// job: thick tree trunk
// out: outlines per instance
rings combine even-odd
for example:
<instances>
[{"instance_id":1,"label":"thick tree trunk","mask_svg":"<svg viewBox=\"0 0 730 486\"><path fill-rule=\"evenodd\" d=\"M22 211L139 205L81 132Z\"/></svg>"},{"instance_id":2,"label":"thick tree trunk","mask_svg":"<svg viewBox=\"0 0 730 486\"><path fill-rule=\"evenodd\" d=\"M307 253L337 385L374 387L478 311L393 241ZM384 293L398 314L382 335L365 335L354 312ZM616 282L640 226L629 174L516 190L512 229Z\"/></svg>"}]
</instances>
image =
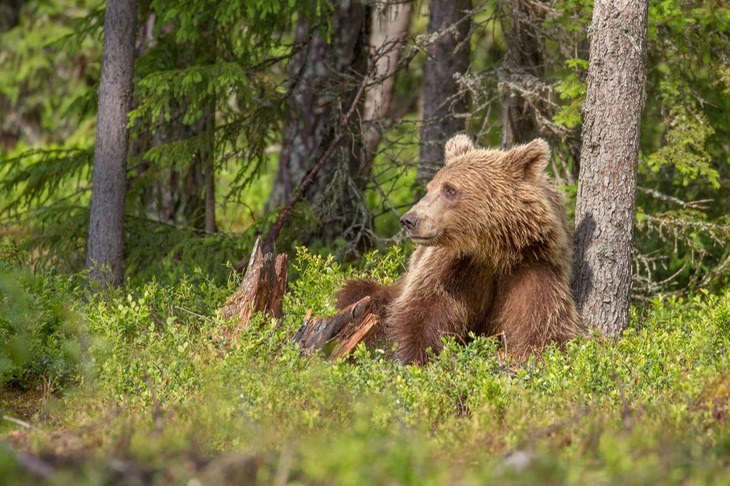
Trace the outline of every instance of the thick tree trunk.
<instances>
[{"instance_id":1,"label":"thick tree trunk","mask_svg":"<svg viewBox=\"0 0 730 486\"><path fill-rule=\"evenodd\" d=\"M542 79L544 70L544 42L541 32L540 26L544 19L544 11L539 3L532 0L510 0L510 30L506 33L507 53L503 67L505 72L506 85L502 100L501 147L506 150L516 144L528 142L540 136L539 128L534 107L513 85L520 83L520 77L527 75Z\"/></svg>"},{"instance_id":2,"label":"thick tree trunk","mask_svg":"<svg viewBox=\"0 0 730 486\"><path fill-rule=\"evenodd\" d=\"M631 265L633 246L633 230L640 120L644 97L647 25L647 0L596 0L594 4L587 93L584 118L579 186L576 208L576 250L577 272L573 286L585 325L599 328L605 334L616 334L629 324L629 309L632 280Z\"/></svg>"},{"instance_id":3,"label":"thick tree trunk","mask_svg":"<svg viewBox=\"0 0 730 486\"><path fill-rule=\"evenodd\" d=\"M372 79L373 84L366 90L362 116L364 128L362 136L363 140L362 160L358 171L365 177L369 176L372 163L382 136L382 123L388 112L392 99L393 91L398 64L403 47L407 39L411 20L412 2L403 3L392 0L388 0L385 4L377 6L372 10L370 36L369 44L374 64Z\"/></svg>"},{"instance_id":4,"label":"thick tree trunk","mask_svg":"<svg viewBox=\"0 0 730 486\"><path fill-rule=\"evenodd\" d=\"M304 177L311 164L310 160L324 141L331 113L331 102L321 90L324 83L323 75L328 72L326 63L327 45L325 39L317 33L310 34L311 26L305 21L300 21L296 29L295 42L300 43L308 41L305 47L294 55L289 64L289 74L292 85L288 106L289 113L280 155L278 168L267 205L267 210L273 210L282 205Z\"/></svg>"},{"instance_id":5,"label":"thick tree trunk","mask_svg":"<svg viewBox=\"0 0 730 486\"><path fill-rule=\"evenodd\" d=\"M91 279L102 284L120 285L123 280L124 211L126 191L126 175L128 142L127 123L132 100L135 36L137 0L107 2L104 27L105 34L99 96L96 143L94 158L86 266ZM108 265L108 271L102 268Z\"/></svg>"},{"instance_id":6,"label":"thick tree trunk","mask_svg":"<svg viewBox=\"0 0 730 486\"><path fill-rule=\"evenodd\" d=\"M327 148L331 140L339 137L339 122L362 81L367 65L367 31L368 9L360 0L338 0L333 3L331 41L327 41L309 25L303 22L297 26L296 42L306 42L306 46L292 58L289 68L292 82L289 113L277 172L266 210L273 210L285 203ZM319 177L301 198L311 204L320 224L299 236L305 241L314 236L331 243L337 238L354 239L352 227L362 204L360 190L367 177L362 177L359 170L361 155L360 120L353 119L338 150L323 166Z\"/></svg>"},{"instance_id":7,"label":"thick tree trunk","mask_svg":"<svg viewBox=\"0 0 730 486\"><path fill-rule=\"evenodd\" d=\"M460 91L455 78L455 74L467 72L470 62L470 47L468 37L471 25L470 0L432 0L429 4L429 14L428 35L436 38L427 49L427 57L424 68L423 107L423 123L420 140L420 158L418 166L418 180L424 186L443 165L443 146L447 139L456 133L465 130L465 119L458 116L466 113L465 95Z\"/></svg>"}]
</instances>

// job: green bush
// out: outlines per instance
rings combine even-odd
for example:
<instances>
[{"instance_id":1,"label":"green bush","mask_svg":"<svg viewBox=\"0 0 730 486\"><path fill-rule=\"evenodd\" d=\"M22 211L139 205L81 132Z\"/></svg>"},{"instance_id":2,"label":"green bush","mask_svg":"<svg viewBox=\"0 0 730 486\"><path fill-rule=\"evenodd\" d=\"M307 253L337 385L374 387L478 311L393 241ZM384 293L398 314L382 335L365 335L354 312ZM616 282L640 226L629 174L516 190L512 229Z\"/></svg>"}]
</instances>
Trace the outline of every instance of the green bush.
<instances>
[{"instance_id":1,"label":"green bush","mask_svg":"<svg viewBox=\"0 0 730 486\"><path fill-rule=\"evenodd\" d=\"M76 306L90 333L88 356L92 369L76 393L66 394L65 407L48 426L41 424L33 436L39 450L58 447L54 432L59 427L83 438L83 464L70 466L63 478L97 483L120 480L109 466L109 456L126 458L155 480L185 483L194 477L213 484L225 480L263 484L282 480L303 484L485 484L713 484L730 473L728 419L730 408L730 361L726 352L730 335L730 289L718 294L703 292L687 299L657 299L635 315L631 327L619 338L606 339L596 335L568 343L565 349L552 348L522 364L504 356L499 339L476 337L466 346L447 339L443 351L423 367L405 366L386 359L389 350L358 348L349 359L331 363L318 354L305 355L290 340L309 308L316 314L333 313L332 294L345 277L364 276L391 283L404 268L404 250L397 247L384 254L370 254L359 267L345 267L301 248L291 263L293 279L284 302L284 317L279 322L259 317L231 344L223 336L231 323L221 320L219 310L238 283L233 279L221 286L203 272L192 272L173 286L153 282L96 295Z\"/></svg>"},{"instance_id":2,"label":"green bush","mask_svg":"<svg viewBox=\"0 0 730 486\"><path fill-rule=\"evenodd\" d=\"M51 274L35 275L8 257L7 249L2 253L5 258L0 261L0 386L13 386L25 389L41 385L45 392L57 391L78 378L81 371L81 356L85 341L84 320L70 308L71 294L78 294L79 290L74 277Z\"/></svg>"}]
</instances>

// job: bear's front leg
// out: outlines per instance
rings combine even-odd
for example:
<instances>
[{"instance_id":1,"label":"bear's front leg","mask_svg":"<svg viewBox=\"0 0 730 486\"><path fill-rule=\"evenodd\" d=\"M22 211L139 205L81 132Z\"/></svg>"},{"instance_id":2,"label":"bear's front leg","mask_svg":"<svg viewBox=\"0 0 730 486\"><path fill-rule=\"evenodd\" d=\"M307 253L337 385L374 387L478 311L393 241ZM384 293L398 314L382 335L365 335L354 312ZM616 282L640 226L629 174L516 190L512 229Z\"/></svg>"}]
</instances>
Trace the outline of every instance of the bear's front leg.
<instances>
[{"instance_id":1,"label":"bear's front leg","mask_svg":"<svg viewBox=\"0 0 730 486\"><path fill-rule=\"evenodd\" d=\"M422 364L427 361L429 348L438 353L443 348L442 336L452 336L459 340L465 340L467 333L467 311L465 306L457 301L442 289L436 292L419 292L419 289L410 289L394 301L390 307L386 321L386 331L389 339L397 344L396 352L399 360L405 364L413 363Z\"/></svg>"},{"instance_id":2,"label":"bear's front leg","mask_svg":"<svg viewBox=\"0 0 730 486\"><path fill-rule=\"evenodd\" d=\"M524 359L531 353L541 351L544 346L552 342L560 345L568 340L583 335L572 295L565 276L561 274L560 269L541 264L524 266L502 280L498 287L494 310L494 321L505 336L507 351L516 357Z\"/></svg>"}]
</instances>

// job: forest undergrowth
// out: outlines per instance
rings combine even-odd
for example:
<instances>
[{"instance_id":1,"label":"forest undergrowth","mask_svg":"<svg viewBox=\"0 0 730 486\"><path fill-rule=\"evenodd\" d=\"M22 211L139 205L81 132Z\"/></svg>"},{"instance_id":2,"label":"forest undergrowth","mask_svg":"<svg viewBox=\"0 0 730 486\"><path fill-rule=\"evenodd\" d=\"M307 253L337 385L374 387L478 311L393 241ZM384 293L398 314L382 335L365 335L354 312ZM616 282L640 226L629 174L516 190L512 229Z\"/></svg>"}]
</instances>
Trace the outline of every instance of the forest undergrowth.
<instances>
[{"instance_id":1,"label":"forest undergrowth","mask_svg":"<svg viewBox=\"0 0 730 486\"><path fill-rule=\"evenodd\" d=\"M593 335L519 364L506 357L498 338L476 338L468 344L447 341L443 352L423 367L405 366L385 359L388 350L358 348L350 359L332 363L320 355L304 355L290 340L309 308L316 314L334 312L332 294L344 278L359 274L390 283L403 271L406 251L398 245L385 253L371 253L356 269L300 248L291 265L291 279L281 322L260 318L234 342L228 342L219 309L238 284L234 277L221 285L201 271L189 270L174 286L151 280L109 292L85 293L82 275L24 271L6 247L0 266L0 341L0 378L3 382L0 469L3 484L25 484L40 480L48 484L725 484L730 476L730 429L727 422L730 397L730 289L714 293L700 291L690 297L659 297L633 310L632 325L616 340Z\"/></svg>"}]
</instances>

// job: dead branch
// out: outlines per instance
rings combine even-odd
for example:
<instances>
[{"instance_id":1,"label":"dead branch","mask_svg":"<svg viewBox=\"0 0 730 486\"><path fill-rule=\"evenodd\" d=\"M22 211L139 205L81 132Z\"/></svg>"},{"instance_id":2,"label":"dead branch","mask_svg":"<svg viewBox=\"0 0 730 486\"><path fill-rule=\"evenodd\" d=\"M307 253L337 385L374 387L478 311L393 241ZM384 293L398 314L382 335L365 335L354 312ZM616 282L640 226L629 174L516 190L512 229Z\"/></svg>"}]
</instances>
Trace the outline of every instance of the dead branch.
<instances>
[{"instance_id":1,"label":"dead branch","mask_svg":"<svg viewBox=\"0 0 730 486\"><path fill-rule=\"evenodd\" d=\"M302 349L310 352L324 347L329 341L335 341L335 346L330 356L332 360L341 359L354 350L359 343L366 341L379 329L380 319L376 315L371 313L372 302L370 297L366 297L361 300L347 307L334 316L325 318L319 317L311 318L309 312L305 318L304 323L292 340L297 343Z\"/></svg>"}]
</instances>

